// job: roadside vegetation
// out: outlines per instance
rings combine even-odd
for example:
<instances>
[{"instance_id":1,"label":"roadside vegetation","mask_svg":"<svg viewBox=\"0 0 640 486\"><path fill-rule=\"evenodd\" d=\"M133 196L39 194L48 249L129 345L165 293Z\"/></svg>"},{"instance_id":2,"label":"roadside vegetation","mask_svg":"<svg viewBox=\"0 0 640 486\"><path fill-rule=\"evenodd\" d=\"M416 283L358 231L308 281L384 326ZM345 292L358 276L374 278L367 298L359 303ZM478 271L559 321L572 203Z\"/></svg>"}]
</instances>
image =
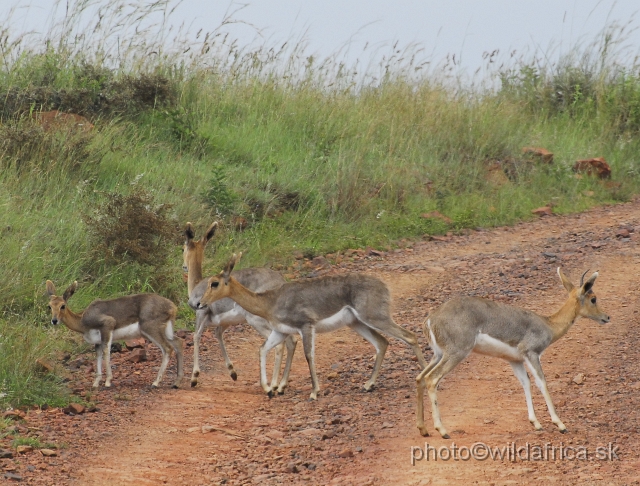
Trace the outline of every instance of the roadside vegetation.
<instances>
[{"instance_id":1,"label":"roadside vegetation","mask_svg":"<svg viewBox=\"0 0 640 486\"><path fill-rule=\"evenodd\" d=\"M592 44L576 47L551 65L533 57L515 59L494 69L489 55L486 79L476 85L457 80L446 62L436 65L423 63L417 50L392 48L367 68L345 65L340 58L315 59L299 45L241 47L217 30L189 41L154 21L157 15L170 14L171 2L74 1L66 16L52 22L43 42L13 30L9 19L0 29L0 275L0 405L61 404L68 400L61 377L37 371L36 358L59 360L60 353L87 349L68 329L50 327L44 287L47 278L62 288L77 279L80 287L69 305L80 311L93 300L146 291L158 292L179 303L182 328L193 320L181 274L181 230L188 220L203 229L215 219L222 225L209 249L205 269L212 274L235 251L244 251L243 265L265 265L291 272L297 253L309 258L354 248L391 248L432 235L511 223L532 218L531 209L551 204L555 213L577 212L596 205L625 201L639 192L640 114L640 67L624 45L625 27L611 26ZM92 130L45 130L34 121L34 113L52 110L83 115L96 127ZM610 180L572 172L575 160L603 156L613 169ZM524 146L544 147L554 153L554 162L546 165L521 153Z\"/></svg>"}]
</instances>

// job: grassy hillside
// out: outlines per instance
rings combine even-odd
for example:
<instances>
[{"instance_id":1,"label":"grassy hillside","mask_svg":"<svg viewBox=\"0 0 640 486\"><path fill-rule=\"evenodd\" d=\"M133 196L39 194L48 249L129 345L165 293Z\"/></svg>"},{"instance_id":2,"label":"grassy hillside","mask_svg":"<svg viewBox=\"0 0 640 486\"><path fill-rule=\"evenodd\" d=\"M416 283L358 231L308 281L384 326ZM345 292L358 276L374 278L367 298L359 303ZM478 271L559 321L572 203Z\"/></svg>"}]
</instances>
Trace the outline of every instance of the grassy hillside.
<instances>
[{"instance_id":1,"label":"grassy hillside","mask_svg":"<svg viewBox=\"0 0 640 486\"><path fill-rule=\"evenodd\" d=\"M43 282L50 278L61 288L78 279L79 288L71 307L79 310L98 297L112 297L140 291L156 291L180 303L180 326L187 326L194 317L185 305L186 289L181 277L181 229L188 220L202 230L214 219L224 224L209 249L206 270L213 273L235 251L244 251L243 265L266 265L286 271L299 251L307 257L367 246L386 248L434 234L511 223L532 217L531 209L551 203L557 213L575 212L600 204L622 201L639 192L640 70L612 54L612 43L578 49L552 67L524 61L490 74L500 81L498 89L470 89L436 73L416 74L416 63L387 59L381 76L358 77L355 68L340 70L338 60L313 61L301 49L243 51L220 40L202 41L199 62L171 54L145 58L142 40L117 60L84 45L105 45L90 41L78 48L68 30L51 31L60 37L45 50L30 47L18 36L2 45L5 60L0 76L0 275L0 405L65 402L64 388L56 376L36 374L35 358L59 358L60 350L78 351L79 336L50 327ZM87 116L96 126L91 132L45 131L32 119L33 113L55 109ZM576 159L604 156L612 168L612 179L603 181L570 170ZM523 146L545 147L556 154L552 165L536 163L521 154ZM422 216L434 210L446 215L452 222Z\"/></svg>"}]
</instances>

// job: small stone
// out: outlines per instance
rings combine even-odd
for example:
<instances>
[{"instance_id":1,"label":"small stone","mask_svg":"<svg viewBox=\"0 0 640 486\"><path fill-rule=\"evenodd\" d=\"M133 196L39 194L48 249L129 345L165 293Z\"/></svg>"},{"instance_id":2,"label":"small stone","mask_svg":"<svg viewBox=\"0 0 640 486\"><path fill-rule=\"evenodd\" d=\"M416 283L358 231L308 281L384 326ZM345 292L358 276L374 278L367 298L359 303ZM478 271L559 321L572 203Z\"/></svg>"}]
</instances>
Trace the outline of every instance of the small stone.
<instances>
[{"instance_id":1,"label":"small stone","mask_svg":"<svg viewBox=\"0 0 640 486\"><path fill-rule=\"evenodd\" d=\"M127 349L132 350L138 348L143 348L145 345L145 339L141 337L141 338L132 339L125 342L125 345Z\"/></svg>"},{"instance_id":2,"label":"small stone","mask_svg":"<svg viewBox=\"0 0 640 486\"><path fill-rule=\"evenodd\" d=\"M426 219L438 219L443 221L448 224L454 223L453 222L453 220L447 216L443 214L438 211L430 211L432 212L420 214L420 217Z\"/></svg>"},{"instance_id":3,"label":"small stone","mask_svg":"<svg viewBox=\"0 0 640 486\"><path fill-rule=\"evenodd\" d=\"M3 418L7 418L15 420L24 419L26 415L22 412L19 410L11 410L4 412L2 416Z\"/></svg>"},{"instance_id":4,"label":"small stone","mask_svg":"<svg viewBox=\"0 0 640 486\"><path fill-rule=\"evenodd\" d=\"M619 230L616 232L616 237L621 238L629 238L630 236L630 232L628 229L624 228Z\"/></svg>"},{"instance_id":5,"label":"small stone","mask_svg":"<svg viewBox=\"0 0 640 486\"><path fill-rule=\"evenodd\" d=\"M22 454L26 453L31 452L33 451L33 447L29 445L20 445L16 447L16 449L17 453Z\"/></svg>"},{"instance_id":6,"label":"small stone","mask_svg":"<svg viewBox=\"0 0 640 486\"><path fill-rule=\"evenodd\" d=\"M5 473L4 476L7 479L15 480L16 481L20 481L22 480L22 476L12 473Z\"/></svg>"},{"instance_id":7,"label":"small stone","mask_svg":"<svg viewBox=\"0 0 640 486\"><path fill-rule=\"evenodd\" d=\"M350 458L354 456L353 451L352 451L348 449L343 449L338 455L338 457L345 458Z\"/></svg>"},{"instance_id":8,"label":"small stone","mask_svg":"<svg viewBox=\"0 0 640 486\"><path fill-rule=\"evenodd\" d=\"M579 373L573 378L572 382L578 385L584 384L583 383L585 379L585 375L583 373Z\"/></svg>"},{"instance_id":9,"label":"small stone","mask_svg":"<svg viewBox=\"0 0 640 486\"><path fill-rule=\"evenodd\" d=\"M57 452L55 450L49 449L40 449L40 452L43 456L48 457L53 457L57 456Z\"/></svg>"},{"instance_id":10,"label":"small stone","mask_svg":"<svg viewBox=\"0 0 640 486\"><path fill-rule=\"evenodd\" d=\"M326 440L335 437L336 433L335 431L327 431L322 434L322 440Z\"/></svg>"},{"instance_id":11,"label":"small stone","mask_svg":"<svg viewBox=\"0 0 640 486\"><path fill-rule=\"evenodd\" d=\"M77 415L81 414L85 412L85 408L83 405L76 403L72 403L67 407L62 410L66 414L70 414Z\"/></svg>"},{"instance_id":12,"label":"small stone","mask_svg":"<svg viewBox=\"0 0 640 486\"><path fill-rule=\"evenodd\" d=\"M361 453L363 452L363 448L359 446L358 445L355 449L355 451Z\"/></svg>"},{"instance_id":13,"label":"small stone","mask_svg":"<svg viewBox=\"0 0 640 486\"><path fill-rule=\"evenodd\" d=\"M128 360L134 363L139 363L145 361L147 361L147 357L145 349L139 348L133 350L130 354Z\"/></svg>"},{"instance_id":14,"label":"small stone","mask_svg":"<svg viewBox=\"0 0 640 486\"><path fill-rule=\"evenodd\" d=\"M331 372L327 374L327 379L332 380L338 378L338 373L336 372Z\"/></svg>"},{"instance_id":15,"label":"small stone","mask_svg":"<svg viewBox=\"0 0 640 486\"><path fill-rule=\"evenodd\" d=\"M299 471L297 465L294 463L288 463L286 469L287 472L292 473L298 473Z\"/></svg>"},{"instance_id":16,"label":"small stone","mask_svg":"<svg viewBox=\"0 0 640 486\"><path fill-rule=\"evenodd\" d=\"M214 431L217 429L213 426L209 425L203 425L201 429L202 433L209 433Z\"/></svg>"},{"instance_id":17,"label":"small stone","mask_svg":"<svg viewBox=\"0 0 640 486\"><path fill-rule=\"evenodd\" d=\"M188 433L192 433L197 432L202 430L201 427L189 427L191 428L187 428L186 431Z\"/></svg>"},{"instance_id":18,"label":"small stone","mask_svg":"<svg viewBox=\"0 0 640 486\"><path fill-rule=\"evenodd\" d=\"M285 435L283 432L276 430L270 430L272 431L268 431L265 435L270 438L273 439L282 439L286 436Z\"/></svg>"},{"instance_id":19,"label":"small stone","mask_svg":"<svg viewBox=\"0 0 640 486\"><path fill-rule=\"evenodd\" d=\"M388 422L383 422L381 429L389 428L393 428L394 426L394 425Z\"/></svg>"},{"instance_id":20,"label":"small stone","mask_svg":"<svg viewBox=\"0 0 640 486\"><path fill-rule=\"evenodd\" d=\"M541 217L546 216L550 216L554 213L553 212L552 208L549 206L543 206L545 207L540 207L535 209L530 212Z\"/></svg>"},{"instance_id":21,"label":"small stone","mask_svg":"<svg viewBox=\"0 0 640 486\"><path fill-rule=\"evenodd\" d=\"M49 361L45 359L41 358L40 358L36 360L36 371L40 373L50 373L54 371L54 364Z\"/></svg>"},{"instance_id":22,"label":"small stone","mask_svg":"<svg viewBox=\"0 0 640 486\"><path fill-rule=\"evenodd\" d=\"M0 449L0 459L9 458L13 458L13 453L9 450L4 449Z\"/></svg>"},{"instance_id":23,"label":"small stone","mask_svg":"<svg viewBox=\"0 0 640 486\"><path fill-rule=\"evenodd\" d=\"M611 176L611 168L603 157L599 157L597 158L585 159L576 161L573 167L573 171L577 173L584 173L588 175L592 175L597 177L600 179L609 179Z\"/></svg>"},{"instance_id":24,"label":"small stone","mask_svg":"<svg viewBox=\"0 0 640 486\"><path fill-rule=\"evenodd\" d=\"M322 431L316 428L308 428L298 432L298 434L305 436L310 436L319 435L323 432Z\"/></svg>"},{"instance_id":25,"label":"small stone","mask_svg":"<svg viewBox=\"0 0 640 486\"><path fill-rule=\"evenodd\" d=\"M540 147L523 147L522 150L523 155L528 156L533 160L535 159L544 163L549 164L553 163L554 154L548 150L544 148Z\"/></svg>"}]
</instances>

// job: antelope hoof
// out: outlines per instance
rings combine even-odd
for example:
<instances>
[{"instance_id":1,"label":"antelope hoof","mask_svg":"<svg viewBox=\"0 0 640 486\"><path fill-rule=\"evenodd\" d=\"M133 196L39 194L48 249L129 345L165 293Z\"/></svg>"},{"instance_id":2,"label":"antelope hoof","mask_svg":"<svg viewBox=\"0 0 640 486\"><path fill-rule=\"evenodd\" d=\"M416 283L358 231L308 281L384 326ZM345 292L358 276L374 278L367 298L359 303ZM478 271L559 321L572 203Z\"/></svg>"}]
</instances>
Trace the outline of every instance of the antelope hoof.
<instances>
[{"instance_id":1,"label":"antelope hoof","mask_svg":"<svg viewBox=\"0 0 640 486\"><path fill-rule=\"evenodd\" d=\"M158 388L158 384L154 383L150 386L154 389L157 389Z\"/></svg>"},{"instance_id":2,"label":"antelope hoof","mask_svg":"<svg viewBox=\"0 0 640 486\"><path fill-rule=\"evenodd\" d=\"M179 388L178 384L173 384L172 387L173 389L177 389Z\"/></svg>"},{"instance_id":3,"label":"antelope hoof","mask_svg":"<svg viewBox=\"0 0 640 486\"><path fill-rule=\"evenodd\" d=\"M428 431L426 427L418 427L420 435L424 437L428 437L429 435Z\"/></svg>"},{"instance_id":4,"label":"antelope hoof","mask_svg":"<svg viewBox=\"0 0 640 486\"><path fill-rule=\"evenodd\" d=\"M371 383L372 384L366 384L364 385L364 389L366 392L370 392L374 391L375 387L375 384Z\"/></svg>"},{"instance_id":5,"label":"antelope hoof","mask_svg":"<svg viewBox=\"0 0 640 486\"><path fill-rule=\"evenodd\" d=\"M190 384L192 388L193 387L197 386L197 380L191 380Z\"/></svg>"},{"instance_id":6,"label":"antelope hoof","mask_svg":"<svg viewBox=\"0 0 640 486\"><path fill-rule=\"evenodd\" d=\"M237 379L237 374L234 369L230 373L230 375L233 381L236 381Z\"/></svg>"},{"instance_id":7,"label":"antelope hoof","mask_svg":"<svg viewBox=\"0 0 640 486\"><path fill-rule=\"evenodd\" d=\"M273 390L269 390L267 393L267 395L269 398L270 399L274 397L274 393Z\"/></svg>"},{"instance_id":8,"label":"antelope hoof","mask_svg":"<svg viewBox=\"0 0 640 486\"><path fill-rule=\"evenodd\" d=\"M446 433L442 435L442 438L445 439L450 439L450 436Z\"/></svg>"},{"instance_id":9,"label":"antelope hoof","mask_svg":"<svg viewBox=\"0 0 640 486\"><path fill-rule=\"evenodd\" d=\"M317 400L317 392L314 392L310 394L309 401L313 401Z\"/></svg>"},{"instance_id":10,"label":"antelope hoof","mask_svg":"<svg viewBox=\"0 0 640 486\"><path fill-rule=\"evenodd\" d=\"M278 389L277 392L278 395L284 395L285 391L284 389Z\"/></svg>"},{"instance_id":11,"label":"antelope hoof","mask_svg":"<svg viewBox=\"0 0 640 486\"><path fill-rule=\"evenodd\" d=\"M564 434L568 433L568 431L565 427L564 429L559 429L560 433Z\"/></svg>"}]
</instances>

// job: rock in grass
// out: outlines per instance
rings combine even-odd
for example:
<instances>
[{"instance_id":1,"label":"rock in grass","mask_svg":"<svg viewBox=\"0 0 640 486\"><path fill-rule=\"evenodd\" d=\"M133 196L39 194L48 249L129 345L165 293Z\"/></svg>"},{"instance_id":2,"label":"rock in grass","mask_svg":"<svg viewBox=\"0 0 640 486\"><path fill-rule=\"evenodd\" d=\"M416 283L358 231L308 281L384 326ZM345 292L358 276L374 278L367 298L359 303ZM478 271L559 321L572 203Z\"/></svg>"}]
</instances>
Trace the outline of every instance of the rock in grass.
<instances>
[{"instance_id":1,"label":"rock in grass","mask_svg":"<svg viewBox=\"0 0 640 486\"><path fill-rule=\"evenodd\" d=\"M63 412L68 415L72 414L74 415L78 415L84 413L85 409L86 408L82 405L77 403L70 403L69 406L63 409Z\"/></svg>"}]
</instances>

